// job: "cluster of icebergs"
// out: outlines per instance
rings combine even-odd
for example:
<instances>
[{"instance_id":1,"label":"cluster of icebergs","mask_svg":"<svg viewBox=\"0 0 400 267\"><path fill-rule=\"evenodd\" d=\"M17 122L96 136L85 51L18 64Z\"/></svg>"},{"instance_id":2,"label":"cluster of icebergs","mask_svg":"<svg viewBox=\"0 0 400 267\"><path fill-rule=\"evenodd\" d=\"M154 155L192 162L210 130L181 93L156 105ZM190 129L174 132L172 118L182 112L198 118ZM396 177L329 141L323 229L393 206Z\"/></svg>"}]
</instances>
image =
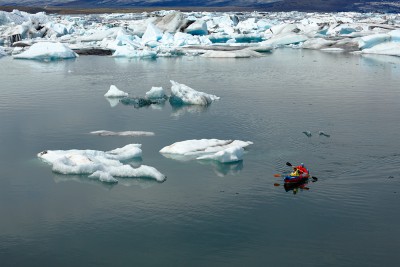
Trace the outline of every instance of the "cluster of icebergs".
<instances>
[{"instance_id":1,"label":"cluster of icebergs","mask_svg":"<svg viewBox=\"0 0 400 267\"><path fill-rule=\"evenodd\" d=\"M124 147L105 152L93 150L46 150L38 154L38 157L51 165L54 172L63 174L88 175L89 178L97 179L103 182L110 183L116 183L119 181L114 177L145 177L152 178L160 182L164 182L167 177L153 167L142 165L136 168L125 162L142 156L141 144L129 144ZM244 148L253 143L249 141L232 140L202 139L200 140L189 140L175 143L160 150L160 152L167 157L177 159L192 159L217 161L223 163L239 162L243 160ZM208 106L212 101L220 99L219 97L194 90L186 85L171 81L171 96L169 97L171 104L182 105L193 105ZM108 98L116 98L122 101L133 101L147 103L151 103L155 99L166 99L167 97L162 87L154 87L146 93L146 98L129 98L129 94L119 90L116 86L111 85L109 90L104 96ZM130 131L116 132L104 130L90 132L90 134L105 136L153 136L154 132L134 131Z\"/></svg>"},{"instance_id":2,"label":"cluster of icebergs","mask_svg":"<svg viewBox=\"0 0 400 267\"><path fill-rule=\"evenodd\" d=\"M119 181L114 177L133 178L137 178L142 177L154 179L159 182L166 181L166 176L153 167L145 165L141 165L138 167L134 167L127 161L135 159L141 159L142 155L141 144L128 144L126 146L109 151L87 150L47 150L40 152L37 156L45 162L51 165L53 172L68 175L88 175L88 177L94 179L107 183L116 183ZM161 149L160 153L169 158L184 160L192 159L205 160L212 160L224 163L238 162L243 160L244 148L253 143L248 141L232 140L204 139L199 140L188 140L172 144ZM111 135L121 135L118 133L103 131L92 132L96 134L105 132Z\"/></svg>"},{"instance_id":3,"label":"cluster of icebergs","mask_svg":"<svg viewBox=\"0 0 400 267\"><path fill-rule=\"evenodd\" d=\"M152 87L150 91L146 92L145 97L129 97L129 94L119 89L115 85L111 85L109 90L104 96L109 99L111 106L115 106L118 102L122 102L123 104L132 105L137 108L154 104L158 104L168 99L172 106L192 105L209 106L212 102L221 99L218 96L194 90L194 89L184 84L179 83L171 80L171 95L168 97L162 87ZM118 100L114 104L113 100Z\"/></svg>"},{"instance_id":4,"label":"cluster of icebergs","mask_svg":"<svg viewBox=\"0 0 400 267\"><path fill-rule=\"evenodd\" d=\"M76 57L80 51L89 54L101 50L109 51L114 57L149 58L183 55L202 55L206 57L258 57L261 53L285 46L328 51L348 51L356 53L370 53L400 56L400 14L359 13L352 12L342 13L264 12L247 12L235 13L160 11L148 13L130 14L76 15L47 15L43 13L31 14L15 10L11 12L0 11L0 56L10 54L17 58L47 59Z\"/></svg>"}]
</instances>

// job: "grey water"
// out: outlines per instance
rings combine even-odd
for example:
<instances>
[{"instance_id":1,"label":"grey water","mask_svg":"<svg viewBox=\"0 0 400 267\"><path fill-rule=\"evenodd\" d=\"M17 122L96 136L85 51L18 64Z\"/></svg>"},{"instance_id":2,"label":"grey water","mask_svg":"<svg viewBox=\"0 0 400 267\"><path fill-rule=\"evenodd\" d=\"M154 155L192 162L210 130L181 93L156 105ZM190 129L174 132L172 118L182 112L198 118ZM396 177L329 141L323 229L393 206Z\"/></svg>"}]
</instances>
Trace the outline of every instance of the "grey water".
<instances>
[{"instance_id":1,"label":"grey water","mask_svg":"<svg viewBox=\"0 0 400 267\"><path fill-rule=\"evenodd\" d=\"M214 59L198 57L161 58L154 60L132 60L107 57L82 56L75 60L48 62L26 61L3 57L0 62L0 266L292 266L389 266L398 264L397 253L400 247L399 209L400 199L400 59L395 57L369 56L281 48L260 58L244 59ZM48 149L83 149L110 150L130 143L142 143L143 156L141 164L153 166L166 175L168 179L161 184L150 179L119 179L119 184L111 185L92 180L85 176L71 176L52 173L51 167L39 160L35 154ZM103 96L112 84L133 96L143 96L153 86L161 86L169 91L170 79L182 83L195 89L220 96L220 100L207 107L187 106L173 107L168 103L137 109L120 103L113 107ZM208 161L179 161L163 157L158 150L177 141L202 138L235 139L255 142L247 150L243 161L235 164L220 164ZM294 189L285 188L281 179L273 176L290 172L285 162L304 163L319 180ZM99 130L120 131L152 131L156 136L138 137L96 136L88 133ZM319 130L331 136L318 135Z\"/></svg>"}]
</instances>

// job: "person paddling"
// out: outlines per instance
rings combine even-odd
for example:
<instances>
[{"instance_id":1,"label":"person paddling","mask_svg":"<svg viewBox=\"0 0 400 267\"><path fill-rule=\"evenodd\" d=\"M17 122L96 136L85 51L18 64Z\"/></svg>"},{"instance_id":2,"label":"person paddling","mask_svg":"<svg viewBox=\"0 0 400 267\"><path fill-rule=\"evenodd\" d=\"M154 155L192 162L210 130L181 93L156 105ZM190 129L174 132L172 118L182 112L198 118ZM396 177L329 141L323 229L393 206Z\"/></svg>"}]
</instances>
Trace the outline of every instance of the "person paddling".
<instances>
[{"instance_id":1,"label":"person paddling","mask_svg":"<svg viewBox=\"0 0 400 267\"><path fill-rule=\"evenodd\" d=\"M308 174L308 170L305 168L303 163L301 163L301 164L295 167L293 167L294 171L290 174L293 176L300 176L304 174Z\"/></svg>"}]
</instances>

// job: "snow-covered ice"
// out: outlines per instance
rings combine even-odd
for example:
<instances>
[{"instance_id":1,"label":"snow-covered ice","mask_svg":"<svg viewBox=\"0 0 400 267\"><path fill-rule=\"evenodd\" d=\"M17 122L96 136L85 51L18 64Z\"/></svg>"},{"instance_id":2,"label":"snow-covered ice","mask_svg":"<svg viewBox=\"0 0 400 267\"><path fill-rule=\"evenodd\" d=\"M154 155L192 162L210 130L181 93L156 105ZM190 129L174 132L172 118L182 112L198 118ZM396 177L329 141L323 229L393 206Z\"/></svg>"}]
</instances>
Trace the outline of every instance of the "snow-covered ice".
<instances>
[{"instance_id":1,"label":"snow-covered ice","mask_svg":"<svg viewBox=\"0 0 400 267\"><path fill-rule=\"evenodd\" d=\"M111 85L109 90L108 91L104 96L108 98L116 98L127 97L128 95L129 94L118 89L115 85Z\"/></svg>"},{"instance_id":2,"label":"snow-covered ice","mask_svg":"<svg viewBox=\"0 0 400 267\"><path fill-rule=\"evenodd\" d=\"M48 150L38 153L38 157L52 166L52 170L57 173L64 174L90 175L91 178L97 178L102 181L105 182L115 183L115 177L145 177L152 178L160 182L164 181L166 177L153 167L144 165L136 168L122 162L128 160L135 158L140 158L142 155L141 144L130 144L120 148L118 148L107 152L95 150Z\"/></svg>"},{"instance_id":3,"label":"snow-covered ice","mask_svg":"<svg viewBox=\"0 0 400 267\"><path fill-rule=\"evenodd\" d=\"M202 92L197 91L184 84L179 83L171 80L171 92L170 103L174 105L201 105L205 106L211 104L213 101L221 99L217 96L213 95Z\"/></svg>"}]
</instances>

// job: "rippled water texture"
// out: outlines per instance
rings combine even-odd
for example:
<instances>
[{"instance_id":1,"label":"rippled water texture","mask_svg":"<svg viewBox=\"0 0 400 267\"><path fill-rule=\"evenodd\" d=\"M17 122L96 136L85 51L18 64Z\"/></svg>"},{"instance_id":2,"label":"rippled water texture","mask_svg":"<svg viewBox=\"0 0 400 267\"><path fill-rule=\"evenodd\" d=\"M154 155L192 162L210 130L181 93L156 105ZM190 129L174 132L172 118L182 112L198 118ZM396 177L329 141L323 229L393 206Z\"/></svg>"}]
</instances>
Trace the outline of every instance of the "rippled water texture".
<instances>
[{"instance_id":1,"label":"rippled water texture","mask_svg":"<svg viewBox=\"0 0 400 267\"><path fill-rule=\"evenodd\" d=\"M198 57L162 58L152 61L83 56L75 60L48 63L14 60L8 57L0 59L0 230L0 266L284 266L394 266L398 264L397 253L400 246L399 214L400 192L400 118L400 58L378 57L283 49L261 58L247 59L210 59ZM152 166L168 176L166 183L158 183L148 179L121 179L113 186L91 180L84 176L68 176L52 173L51 168L36 158L37 153L46 149L84 149L111 150L129 143L143 143L143 164ZM112 84L131 95L142 96L153 86L162 86L169 91L171 79L222 98L207 108L195 107L172 108L169 104L139 109L119 104L113 108L103 96ZM242 163L225 165L213 162L179 161L163 157L158 151L173 142L198 138L236 139L253 141ZM284 164L288 161L294 164L304 162L319 180L306 185L309 190L286 191L280 180L272 175L291 171ZM89 135L96 130L155 132L154 136L130 137ZM312 136L307 138L303 131L310 131ZM331 136L318 135L319 130Z\"/></svg>"}]
</instances>

